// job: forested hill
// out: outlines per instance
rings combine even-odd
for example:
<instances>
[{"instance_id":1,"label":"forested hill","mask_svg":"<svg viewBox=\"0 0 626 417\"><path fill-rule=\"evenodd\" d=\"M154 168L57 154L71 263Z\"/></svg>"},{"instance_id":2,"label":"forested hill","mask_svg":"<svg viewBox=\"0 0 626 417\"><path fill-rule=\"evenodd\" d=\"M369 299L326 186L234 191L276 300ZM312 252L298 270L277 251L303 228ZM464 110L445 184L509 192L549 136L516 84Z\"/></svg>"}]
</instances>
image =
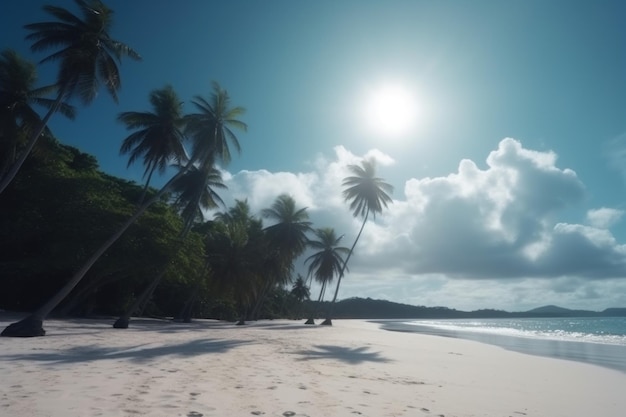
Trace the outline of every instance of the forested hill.
<instances>
[{"instance_id":1,"label":"forested hill","mask_svg":"<svg viewBox=\"0 0 626 417\"><path fill-rule=\"evenodd\" d=\"M489 318L534 317L626 317L626 308L609 308L600 312L584 310L574 310L553 306L547 306L523 312L509 312L501 310L485 309L470 311L463 311L442 307L432 307L418 306L396 303L384 300L377 300L369 298L350 298L338 302L334 308L335 316L339 318L372 319L417 318ZM323 311L328 306L320 307Z\"/></svg>"},{"instance_id":2,"label":"forested hill","mask_svg":"<svg viewBox=\"0 0 626 417\"><path fill-rule=\"evenodd\" d=\"M61 144L57 140L47 137L41 139L15 179L1 196L0 217L0 310L30 311L40 306L62 285L86 257L133 213L142 192L142 187L132 182L108 175L99 170L96 158L73 147ZM163 266L161 260L171 258L168 278L155 296L160 305L159 313L172 313L168 306L182 304L187 294L182 291L190 285L193 269L201 269L204 261L202 239L193 234L183 242L177 237L182 223L177 211L164 201L152 207L97 263L84 281L61 307L64 311L80 314L98 313L115 314L122 312L133 298Z\"/></svg>"}]
</instances>

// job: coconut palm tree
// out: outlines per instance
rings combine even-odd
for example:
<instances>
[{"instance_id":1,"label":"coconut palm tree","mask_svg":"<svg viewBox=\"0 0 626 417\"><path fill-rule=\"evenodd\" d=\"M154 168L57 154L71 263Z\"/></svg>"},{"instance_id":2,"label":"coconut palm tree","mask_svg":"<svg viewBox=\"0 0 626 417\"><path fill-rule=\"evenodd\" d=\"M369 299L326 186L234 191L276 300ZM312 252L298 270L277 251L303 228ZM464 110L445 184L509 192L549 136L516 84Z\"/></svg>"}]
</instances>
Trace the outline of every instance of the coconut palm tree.
<instances>
[{"instance_id":1,"label":"coconut palm tree","mask_svg":"<svg viewBox=\"0 0 626 417\"><path fill-rule=\"evenodd\" d=\"M327 325L332 325L331 317L333 307L336 301L342 278L349 260L359 239L370 214L374 216L382 211L392 200L389 194L393 191L393 187L381 178L376 177L376 168L374 160L365 160L359 165L350 165L348 168L354 175L347 177L343 180L343 186L348 188L343 189L343 195L345 200L350 202L350 209L352 210L354 217L363 216L363 222L356 238L350 250L340 273L328 316L322 324Z\"/></svg>"},{"instance_id":2,"label":"coconut palm tree","mask_svg":"<svg viewBox=\"0 0 626 417\"><path fill-rule=\"evenodd\" d=\"M10 166L16 162L22 142L35 129L41 124L41 118L32 105L39 105L49 109L53 107L55 101L44 96L56 90L54 85L36 88L37 74L35 65L19 56L16 52L10 49L6 49L0 53L0 179L4 177ZM56 110L72 120L75 115L75 108L61 101Z\"/></svg>"},{"instance_id":3,"label":"coconut palm tree","mask_svg":"<svg viewBox=\"0 0 626 417\"><path fill-rule=\"evenodd\" d=\"M183 144L184 137L183 133L184 121L182 110L183 103L178 97L172 86L168 85L163 88L152 91L149 98L153 112L138 112L134 111L119 113L118 120L126 125L127 129L136 130L124 140L120 149L120 155L129 154L128 167L142 157L145 168L144 177L148 176L138 204L143 201L153 175L156 170L160 174L164 174L168 166L173 163L181 164L186 158L185 150Z\"/></svg>"},{"instance_id":4,"label":"coconut palm tree","mask_svg":"<svg viewBox=\"0 0 626 417\"><path fill-rule=\"evenodd\" d=\"M196 165L203 166L212 166L215 161L215 143L220 141L216 138L228 136L237 140L230 127L246 130L246 124L233 118L233 114L243 114L244 110L240 107L231 108L222 105L211 109L211 114L215 119L213 132L206 132L206 135L198 135L193 137L194 145L192 154L184 169L180 171L173 177L156 193L141 205L131 217L106 241L95 251L59 291L39 309L24 319L10 325L1 334L5 336L42 336L46 333L42 325L45 318L72 290L81 280L94 264L152 204L156 202L192 167ZM213 96L218 103L228 102L228 93L214 84L215 91ZM224 132L228 130L229 134Z\"/></svg>"},{"instance_id":5,"label":"coconut palm tree","mask_svg":"<svg viewBox=\"0 0 626 417\"><path fill-rule=\"evenodd\" d=\"M90 104L96 97L101 82L117 103L117 92L121 86L118 64L124 55L140 61L140 55L125 44L111 38L109 34L112 24L113 11L98 0L74 0L81 12L82 18L61 7L47 5L42 9L56 20L25 25L26 29L31 32L25 39L32 41L31 50L35 52L50 49L57 50L39 62L59 61L59 68L56 83L58 89L56 99L42 120L29 136L28 140L20 155L0 182L0 194L13 179L44 130L50 118L59 108L63 101L76 96L86 105Z\"/></svg>"},{"instance_id":6,"label":"coconut palm tree","mask_svg":"<svg viewBox=\"0 0 626 417\"><path fill-rule=\"evenodd\" d=\"M314 231L317 240L309 240L308 245L316 251L305 260L305 264L310 263L308 270L309 277L314 278L317 282L321 284L320 294L318 300L318 304L322 302L327 285L331 283L335 275L340 274L345 265L343 258L344 255L349 253L349 249L345 247L339 246L343 236L337 237L333 228L321 228ZM314 324L314 318L315 312L311 312L312 316L307 320L306 324Z\"/></svg>"}]
</instances>

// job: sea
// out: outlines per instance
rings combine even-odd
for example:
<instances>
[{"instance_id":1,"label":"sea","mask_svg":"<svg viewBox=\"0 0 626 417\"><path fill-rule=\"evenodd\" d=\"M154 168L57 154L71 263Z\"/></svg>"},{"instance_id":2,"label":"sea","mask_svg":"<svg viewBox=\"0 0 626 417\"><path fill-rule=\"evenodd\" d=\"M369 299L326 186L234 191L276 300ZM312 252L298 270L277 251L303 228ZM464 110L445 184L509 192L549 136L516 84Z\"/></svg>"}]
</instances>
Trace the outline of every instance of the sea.
<instances>
[{"instance_id":1,"label":"sea","mask_svg":"<svg viewBox=\"0 0 626 417\"><path fill-rule=\"evenodd\" d=\"M376 320L385 330L419 333L447 337L467 339L499 346L503 348L528 354L551 357L588 363L613 369L626 373L626 317L568 317L566 318L513 318L492 319L390 320Z\"/></svg>"}]
</instances>

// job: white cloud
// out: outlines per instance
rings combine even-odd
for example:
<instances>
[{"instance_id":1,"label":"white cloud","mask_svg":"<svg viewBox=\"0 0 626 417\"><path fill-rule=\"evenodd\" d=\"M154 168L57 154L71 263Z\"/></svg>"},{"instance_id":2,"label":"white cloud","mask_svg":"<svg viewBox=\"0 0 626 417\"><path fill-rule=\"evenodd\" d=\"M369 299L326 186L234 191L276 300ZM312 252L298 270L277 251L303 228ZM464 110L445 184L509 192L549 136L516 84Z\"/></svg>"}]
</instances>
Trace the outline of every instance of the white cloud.
<instances>
[{"instance_id":1,"label":"white cloud","mask_svg":"<svg viewBox=\"0 0 626 417\"><path fill-rule=\"evenodd\" d=\"M507 137L486 157L486 169L481 169L473 160L461 160L457 171L446 176L406 180L403 192L383 214L367 224L349 266L350 271L339 297L358 296L383 297L415 304L457 306L467 308L490 307L511 309L513 305L530 307L555 302L555 297L569 303L600 302L598 295L609 295L618 304L625 299L606 291L609 286L623 288L626 284L618 278L626 277L626 247L618 242L608 228L621 218L623 211L604 207L588 211L584 225L558 221L562 211L583 204L587 192L574 170L558 167L556 153L525 149L519 141ZM307 206L315 227L333 226L339 235L346 234L343 245L350 246L358 232L362 220L353 218L341 196L343 178L348 175L347 165L359 163L362 159L373 157L379 162L379 174L384 178L384 170L393 164L393 158L374 149L359 157L342 146L337 146L333 158L317 157L312 173L273 173L264 170L238 172L226 180L233 198L247 199L255 212L267 206L281 193L292 194L300 207Z\"/></svg>"},{"instance_id":2,"label":"white cloud","mask_svg":"<svg viewBox=\"0 0 626 417\"><path fill-rule=\"evenodd\" d=\"M624 213L622 210L613 209L609 208L603 207L602 208L589 210L587 213L587 220L590 225L594 227L608 229L619 221Z\"/></svg>"}]
</instances>

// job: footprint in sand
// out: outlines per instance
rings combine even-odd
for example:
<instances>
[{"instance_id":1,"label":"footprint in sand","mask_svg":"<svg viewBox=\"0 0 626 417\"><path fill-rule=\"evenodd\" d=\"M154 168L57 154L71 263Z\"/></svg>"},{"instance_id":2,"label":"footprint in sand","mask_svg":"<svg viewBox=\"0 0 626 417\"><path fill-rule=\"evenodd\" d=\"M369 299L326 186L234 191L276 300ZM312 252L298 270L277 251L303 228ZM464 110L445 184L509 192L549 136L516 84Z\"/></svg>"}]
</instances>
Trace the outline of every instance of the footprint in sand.
<instances>
[{"instance_id":1,"label":"footprint in sand","mask_svg":"<svg viewBox=\"0 0 626 417\"><path fill-rule=\"evenodd\" d=\"M282 415L286 417L296 416L295 415L296 413L292 411L287 411L282 414Z\"/></svg>"},{"instance_id":2,"label":"footprint in sand","mask_svg":"<svg viewBox=\"0 0 626 417\"><path fill-rule=\"evenodd\" d=\"M203 415L204 414L194 411L192 411L187 414L187 417L202 417Z\"/></svg>"}]
</instances>

